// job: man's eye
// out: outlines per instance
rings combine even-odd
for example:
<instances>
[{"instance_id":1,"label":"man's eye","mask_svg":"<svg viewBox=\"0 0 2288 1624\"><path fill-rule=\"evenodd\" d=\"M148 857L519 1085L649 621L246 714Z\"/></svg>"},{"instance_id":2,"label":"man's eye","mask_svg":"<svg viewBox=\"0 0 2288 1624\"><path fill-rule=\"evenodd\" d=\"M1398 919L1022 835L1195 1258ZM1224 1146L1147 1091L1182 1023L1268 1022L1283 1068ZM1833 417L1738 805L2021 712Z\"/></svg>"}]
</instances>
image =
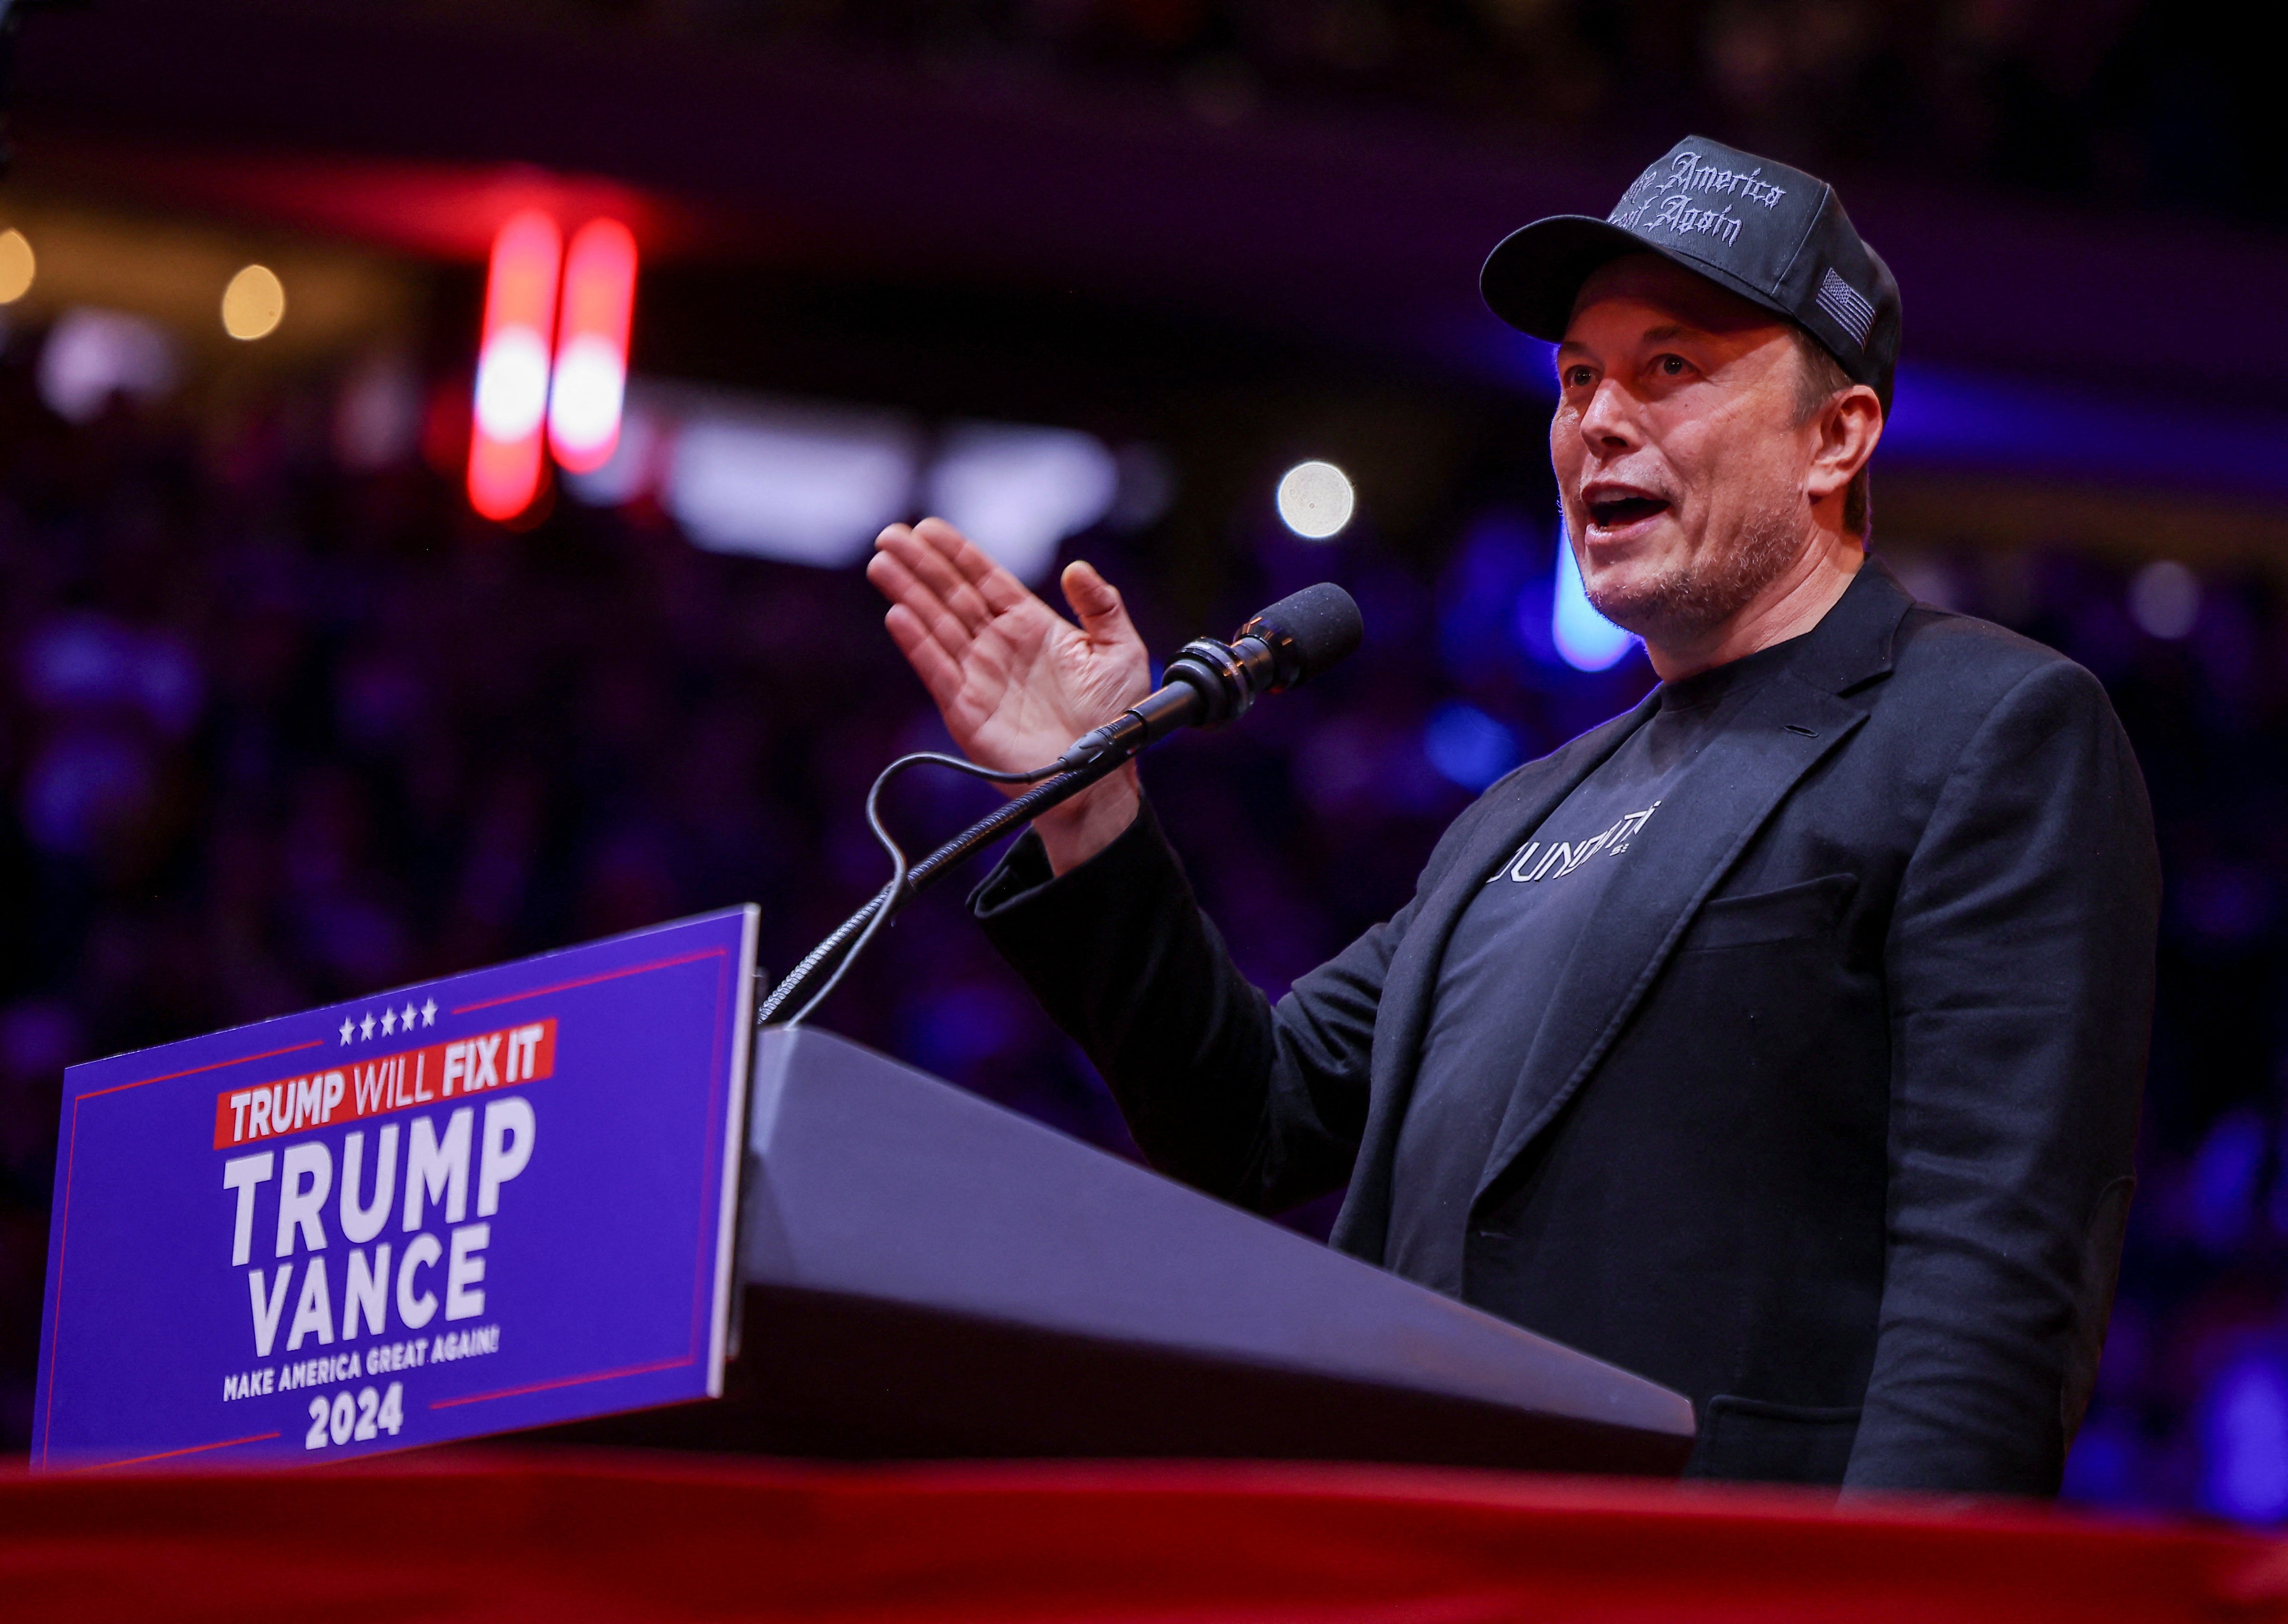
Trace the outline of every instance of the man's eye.
<instances>
[{"instance_id":1,"label":"man's eye","mask_svg":"<svg viewBox=\"0 0 2288 1624\"><path fill-rule=\"evenodd\" d=\"M1681 357L1672 354L1660 356L1656 363L1664 375L1671 378L1681 376L1686 371L1688 364Z\"/></svg>"},{"instance_id":2,"label":"man's eye","mask_svg":"<svg viewBox=\"0 0 2288 1624\"><path fill-rule=\"evenodd\" d=\"M1567 369L1564 375L1564 382L1567 387L1585 387L1592 382L1592 370L1584 365Z\"/></svg>"}]
</instances>

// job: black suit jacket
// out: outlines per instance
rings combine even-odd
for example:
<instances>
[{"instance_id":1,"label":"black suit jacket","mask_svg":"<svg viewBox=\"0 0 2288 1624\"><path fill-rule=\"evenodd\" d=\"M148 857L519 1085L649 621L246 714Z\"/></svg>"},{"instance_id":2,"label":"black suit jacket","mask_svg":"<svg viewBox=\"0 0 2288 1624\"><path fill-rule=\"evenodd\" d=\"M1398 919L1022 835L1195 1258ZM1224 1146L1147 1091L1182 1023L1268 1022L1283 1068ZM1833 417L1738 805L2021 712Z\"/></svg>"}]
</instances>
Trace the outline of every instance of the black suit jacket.
<instances>
[{"instance_id":1,"label":"black suit jacket","mask_svg":"<svg viewBox=\"0 0 2288 1624\"><path fill-rule=\"evenodd\" d=\"M1704 752L1620 867L1577 955L1559 966L1551 1015L1522 1069L1468 1221L1463 1296L1479 1306L1688 1394L1702 1419L1693 1471L1717 1476L1948 1490L2051 1493L2093 1378L2125 1222L2151 1007L2159 881L2148 800L2130 746L2097 681L2062 656L1988 624L1918 604L1875 562ZM1349 1183L1332 1244L1381 1262L1394 1154L1448 935L1482 883L1654 709L1651 699L1495 784L1441 839L1409 903L1272 1005L1237 973L1149 813L1083 868L1053 880L1029 836L979 889L973 904L993 939L1102 1071L1154 1165L1212 1194L1272 1212Z\"/></svg>"}]
</instances>

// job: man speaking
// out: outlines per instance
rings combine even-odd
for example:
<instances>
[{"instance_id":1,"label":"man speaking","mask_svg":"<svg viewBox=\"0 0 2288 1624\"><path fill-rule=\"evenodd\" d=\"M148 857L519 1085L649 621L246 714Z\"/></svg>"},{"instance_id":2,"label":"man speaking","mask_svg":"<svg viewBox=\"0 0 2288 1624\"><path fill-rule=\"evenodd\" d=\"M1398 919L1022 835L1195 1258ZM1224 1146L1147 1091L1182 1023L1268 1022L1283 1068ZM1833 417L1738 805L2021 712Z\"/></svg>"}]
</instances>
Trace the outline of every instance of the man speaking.
<instances>
[{"instance_id":1,"label":"man speaking","mask_svg":"<svg viewBox=\"0 0 2288 1624\"><path fill-rule=\"evenodd\" d=\"M2120 1249L2152 998L2158 871L2141 773L2100 684L2065 657L1990 625L1916 603L1866 551L1869 460L1883 429L1901 330L1896 284L1821 180L1694 138L1648 168L1608 218L1553 217L1507 237L1484 267L1483 295L1503 320L1558 345L1550 446L1568 535L1592 602L1642 639L1661 683L1640 705L1497 783L1444 833L1407 904L1272 1005L1237 973L1127 768L1042 817L973 899L989 935L1102 1071L1155 1166L1236 1204L1276 1212L1348 1183L1333 1245L1690 1396L1700 1420L1694 1474L1880 1488L2053 1493L2090 1389ZM1111 585L1082 562L1063 574L1071 625L940 521L885 532L869 574L892 602L886 623L970 756L997 768L1034 768L1148 691L1148 657Z\"/></svg>"}]
</instances>

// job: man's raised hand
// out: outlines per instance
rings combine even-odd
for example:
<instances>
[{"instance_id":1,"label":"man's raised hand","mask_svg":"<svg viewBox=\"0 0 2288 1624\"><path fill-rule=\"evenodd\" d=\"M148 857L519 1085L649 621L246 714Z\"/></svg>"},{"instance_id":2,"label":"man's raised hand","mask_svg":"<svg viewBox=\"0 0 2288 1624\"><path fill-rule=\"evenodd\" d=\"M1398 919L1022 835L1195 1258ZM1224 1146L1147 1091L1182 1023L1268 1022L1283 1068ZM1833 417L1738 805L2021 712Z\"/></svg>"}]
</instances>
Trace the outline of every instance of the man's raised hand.
<instances>
[{"instance_id":1,"label":"man's raised hand","mask_svg":"<svg viewBox=\"0 0 2288 1624\"><path fill-rule=\"evenodd\" d=\"M892 525L878 537L867 577L891 601L885 624L939 709L957 744L973 761L1000 770L1025 770L1053 761L1080 735L1112 719L1149 691L1149 659L1116 590L1091 565L1076 561L1064 570L1060 585L1079 624L1069 623L950 525L933 517L915 526ZM1062 872L1102 848L1133 820L1138 794L1132 765L1034 821L1056 872Z\"/></svg>"}]
</instances>

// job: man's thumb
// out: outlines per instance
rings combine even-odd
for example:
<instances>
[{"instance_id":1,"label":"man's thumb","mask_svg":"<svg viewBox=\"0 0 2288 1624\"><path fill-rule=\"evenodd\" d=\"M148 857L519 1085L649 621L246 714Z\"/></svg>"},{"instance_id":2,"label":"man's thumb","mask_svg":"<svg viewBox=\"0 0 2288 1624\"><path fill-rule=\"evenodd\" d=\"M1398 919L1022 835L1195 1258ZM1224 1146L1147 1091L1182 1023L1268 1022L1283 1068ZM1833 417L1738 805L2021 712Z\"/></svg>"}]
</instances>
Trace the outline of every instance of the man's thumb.
<instances>
[{"instance_id":1,"label":"man's thumb","mask_svg":"<svg viewBox=\"0 0 2288 1624\"><path fill-rule=\"evenodd\" d=\"M1069 564L1061 575L1061 585L1067 601L1091 641L1107 641L1135 637L1118 591L1087 561L1077 560Z\"/></svg>"}]
</instances>

